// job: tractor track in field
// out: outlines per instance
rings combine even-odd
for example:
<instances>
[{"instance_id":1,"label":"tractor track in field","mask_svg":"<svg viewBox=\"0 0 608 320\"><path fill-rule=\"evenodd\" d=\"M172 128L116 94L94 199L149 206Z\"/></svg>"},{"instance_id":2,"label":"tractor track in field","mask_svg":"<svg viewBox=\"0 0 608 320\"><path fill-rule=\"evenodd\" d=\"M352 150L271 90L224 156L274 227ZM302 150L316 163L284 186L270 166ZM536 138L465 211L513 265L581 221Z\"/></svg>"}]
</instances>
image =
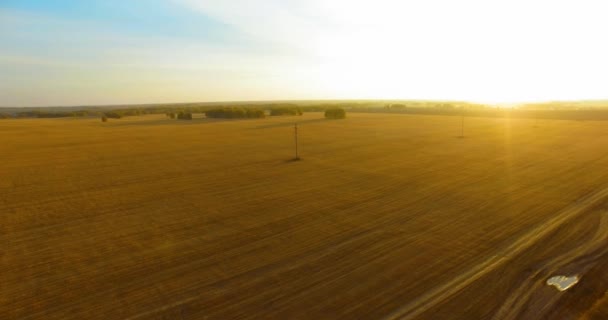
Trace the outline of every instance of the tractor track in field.
<instances>
[{"instance_id":1,"label":"tractor track in field","mask_svg":"<svg viewBox=\"0 0 608 320\"><path fill-rule=\"evenodd\" d=\"M544 266L529 276L520 284L518 288L509 294L508 298L504 301L499 309L495 314L493 320L522 319L534 318L538 315L527 315L523 314L528 304L540 299L543 303L543 308L546 309L553 306L560 296L556 291L554 296L541 298L543 296L538 294L546 285L545 281L550 275L564 274L559 270L571 270L576 269L580 277L585 273L585 271L592 267L596 261L604 255L606 251L605 245L608 238L608 213L603 212L600 217L600 222L593 237L579 246L568 251L544 263Z\"/></svg>"},{"instance_id":2,"label":"tractor track in field","mask_svg":"<svg viewBox=\"0 0 608 320\"><path fill-rule=\"evenodd\" d=\"M535 244L539 241L558 229L563 224L590 209L608 197L608 186L596 192L585 196L558 212L554 217L537 226L532 228L511 244L505 247L470 269L456 276L449 281L430 290L418 298L389 314L385 319L398 319L405 320L414 319L461 291L480 278L506 263Z\"/></svg>"}]
</instances>

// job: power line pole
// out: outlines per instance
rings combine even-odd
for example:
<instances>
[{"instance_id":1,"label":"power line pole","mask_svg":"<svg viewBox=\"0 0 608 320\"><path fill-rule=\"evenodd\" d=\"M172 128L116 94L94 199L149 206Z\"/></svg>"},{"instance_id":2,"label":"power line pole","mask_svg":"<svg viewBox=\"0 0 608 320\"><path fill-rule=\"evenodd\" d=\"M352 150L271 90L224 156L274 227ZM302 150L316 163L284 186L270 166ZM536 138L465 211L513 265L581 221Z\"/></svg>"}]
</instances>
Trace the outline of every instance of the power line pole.
<instances>
[{"instance_id":1,"label":"power line pole","mask_svg":"<svg viewBox=\"0 0 608 320\"><path fill-rule=\"evenodd\" d=\"M462 108L461 113L461 133L460 137L463 138L464 138L464 118L465 116L464 111L464 107L460 107Z\"/></svg>"},{"instance_id":2,"label":"power line pole","mask_svg":"<svg viewBox=\"0 0 608 320\"><path fill-rule=\"evenodd\" d=\"M296 122L294 125L294 131L295 149L295 160L300 160L298 152L298 126Z\"/></svg>"}]
</instances>

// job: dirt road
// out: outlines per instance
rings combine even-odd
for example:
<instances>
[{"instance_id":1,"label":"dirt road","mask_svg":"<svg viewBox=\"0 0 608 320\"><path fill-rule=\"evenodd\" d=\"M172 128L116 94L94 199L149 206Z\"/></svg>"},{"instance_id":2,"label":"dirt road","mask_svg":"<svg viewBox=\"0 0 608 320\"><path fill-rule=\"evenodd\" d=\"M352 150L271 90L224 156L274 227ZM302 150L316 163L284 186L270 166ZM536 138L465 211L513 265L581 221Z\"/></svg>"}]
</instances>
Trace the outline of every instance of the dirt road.
<instances>
[{"instance_id":1,"label":"dirt road","mask_svg":"<svg viewBox=\"0 0 608 320\"><path fill-rule=\"evenodd\" d=\"M417 299L390 314L386 319L415 319L423 313L462 290L472 283L510 260L553 232L563 224L590 209L608 197L608 188L604 188L596 192L586 196L560 211L550 220L531 229L517 240L467 271L458 275L448 282L429 291ZM516 301L528 301L520 298L506 301L497 315L498 319L511 319L517 315L522 303ZM599 240L604 239L604 235L600 230L595 238ZM591 250L595 248L596 241L592 241L589 246ZM561 256L555 259L568 260L568 256ZM522 290L529 288L525 284Z\"/></svg>"}]
</instances>

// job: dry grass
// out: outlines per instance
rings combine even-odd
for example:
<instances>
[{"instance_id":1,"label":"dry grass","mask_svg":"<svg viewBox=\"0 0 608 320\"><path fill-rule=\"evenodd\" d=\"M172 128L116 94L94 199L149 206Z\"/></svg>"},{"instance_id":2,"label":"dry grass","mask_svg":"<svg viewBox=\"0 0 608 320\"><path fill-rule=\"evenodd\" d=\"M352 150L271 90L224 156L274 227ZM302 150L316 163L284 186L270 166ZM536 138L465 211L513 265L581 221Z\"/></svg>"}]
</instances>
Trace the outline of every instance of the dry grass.
<instances>
[{"instance_id":1,"label":"dry grass","mask_svg":"<svg viewBox=\"0 0 608 320\"><path fill-rule=\"evenodd\" d=\"M460 117L352 114L345 120L322 120L322 114L309 113L305 116L236 121L174 121L161 116L136 117L102 123L99 119L8 120L0 122L0 213L0 319L174 319L291 318L326 319L382 318L436 285L440 285L545 220L576 199L608 184L608 122L540 121L535 129L533 120L466 118L464 139L456 138L460 133ZM483 304L469 300L467 306L446 302L446 309L429 313L455 316L483 315L500 306L501 296L484 295L482 286L471 295L484 296ZM289 162L293 155L293 121L300 121L300 162ZM569 236L578 240L598 222L587 218L585 225L570 229ZM513 262L525 269L529 266L526 260Z\"/></svg>"}]
</instances>

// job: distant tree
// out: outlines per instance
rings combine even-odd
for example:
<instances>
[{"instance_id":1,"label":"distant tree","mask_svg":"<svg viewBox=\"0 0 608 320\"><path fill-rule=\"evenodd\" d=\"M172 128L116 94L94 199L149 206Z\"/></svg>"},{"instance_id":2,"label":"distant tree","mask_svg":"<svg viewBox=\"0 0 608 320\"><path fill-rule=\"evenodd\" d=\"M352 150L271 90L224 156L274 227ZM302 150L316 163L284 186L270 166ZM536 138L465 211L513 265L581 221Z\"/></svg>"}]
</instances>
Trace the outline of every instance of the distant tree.
<instances>
[{"instance_id":1,"label":"distant tree","mask_svg":"<svg viewBox=\"0 0 608 320\"><path fill-rule=\"evenodd\" d=\"M173 112L168 112L167 111L166 116L171 119L175 119L176 118L176 114Z\"/></svg>"},{"instance_id":2,"label":"distant tree","mask_svg":"<svg viewBox=\"0 0 608 320\"><path fill-rule=\"evenodd\" d=\"M323 112L326 108L326 106L324 105L312 105L310 106L305 106L299 107L301 111L310 112Z\"/></svg>"},{"instance_id":3,"label":"distant tree","mask_svg":"<svg viewBox=\"0 0 608 320\"><path fill-rule=\"evenodd\" d=\"M340 108L330 108L325 111L325 118L330 119L343 119L346 117L346 113L344 109Z\"/></svg>"},{"instance_id":4,"label":"distant tree","mask_svg":"<svg viewBox=\"0 0 608 320\"><path fill-rule=\"evenodd\" d=\"M69 115L73 117L84 117L90 114L89 113L87 110L78 110L76 111L70 112Z\"/></svg>"},{"instance_id":5,"label":"distant tree","mask_svg":"<svg viewBox=\"0 0 608 320\"><path fill-rule=\"evenodd\" d=\"M265 117L265 113L264 110L258 109L253 109L250 108L246 109L246 117L249 118L263 118Z\"/></svg>"},{"instance_id":6,"label":"distant tree","mask_svg":"<svg viewBox=\"0 0 608 320\"><path fill-rule=\"evenodd\" d=\"M107 122L108 120L108 119L105 115L101 117L101 121L103 122Z\"/></svg>"},{"instance_id":7,"label":"distant tree","mask_svg":"<svg viewBox=\"0 0 608 320\"><path fill-rule=\"evenodd\" d=\"M191 120L193 119L192 114L193 113L181 111L177 114L177 119L182 120Z\"/></svg>"},{"instance_id":8,"label":"distant tree","mask_svg":"<svg viewBox=\"0 0 608 320\"><path fill-rule=\"evenodd\" d=\"M118 119L122 118L123 114L121 112L117 111L109 111L104 113L104 116L108 118Z\"/></svg>"},{"instance_id":9,"label":"distant tree","mask_svg":"<svg viewBox=\"0 0 608 320\"><path fill-rule=\"evenodd\" d=\"M294 115L302 115L303 113L300 107L272 107L270 111L270 115L273 116Z\"/></svg>"},{"instance_id":10,"label":"distant tree","mask_svg":"<svg viewBox=\"0 0 608 320\"><path fill-rule=\"evenodd\" d=\"M86 110L62 111L58 111L53 108L46 108L38 110L31 110L19 112L15 113L15 117L20 118L52 118L73 117L82 117L86 116L90 114L90 112ZM1 118L5 118L4 117L0 115Z\"/></svg>"},{"instance_id":11,"label":"distant tree","mask_svg":"<svg viewBox=\"0 0 608 320\"><path fill-rule=\"evenodd\" d=\"M223 108L219 108L207 110L205 111L206 117L211 118L237 119L240 118L265 118L265 112L260 109L251 108L233 107L225 107Z\"/></svg>"}]
</instances>

